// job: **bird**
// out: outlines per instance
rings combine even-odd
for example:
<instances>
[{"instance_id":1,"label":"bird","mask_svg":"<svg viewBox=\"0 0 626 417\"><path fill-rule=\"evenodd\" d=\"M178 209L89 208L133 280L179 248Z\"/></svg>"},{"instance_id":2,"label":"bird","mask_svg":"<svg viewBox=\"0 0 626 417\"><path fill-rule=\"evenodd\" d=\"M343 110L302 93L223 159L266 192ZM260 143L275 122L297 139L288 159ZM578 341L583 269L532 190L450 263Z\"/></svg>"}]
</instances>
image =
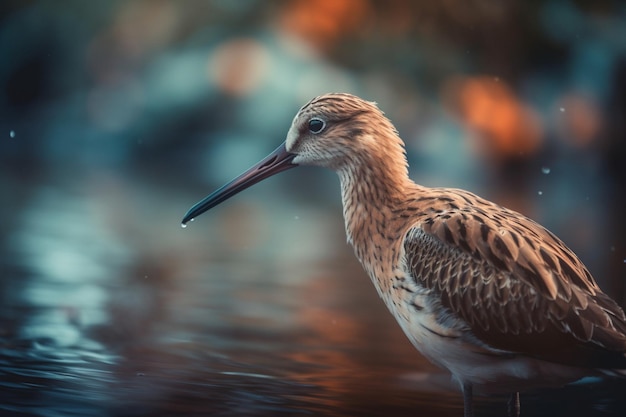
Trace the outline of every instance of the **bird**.
<instances>
[{"instance_id":1,"label":"bird","mask_svg":"<svg viewBox=\"0 0 626 417\"><path fill-rule=\"evenodd\" d=\"M190 208L183 218L183 225L247 188L273 175L300 166L318 166L334 170L339 176L347 240L380 296L414 347L434 364L449 371L463 393L464 417L474 417L474 392L509 394L508 413L514 417L520 414L519 392L540 387L559 387L588 376L626 376L626 317L621 307L602 291L584 264L562 240L530 218L462 189L425 187L410 180L405 145L395 127L375 103L347 93L328 93L312 99L298 111L282 144L261 161Z\"/></svg>"}]
</instances>

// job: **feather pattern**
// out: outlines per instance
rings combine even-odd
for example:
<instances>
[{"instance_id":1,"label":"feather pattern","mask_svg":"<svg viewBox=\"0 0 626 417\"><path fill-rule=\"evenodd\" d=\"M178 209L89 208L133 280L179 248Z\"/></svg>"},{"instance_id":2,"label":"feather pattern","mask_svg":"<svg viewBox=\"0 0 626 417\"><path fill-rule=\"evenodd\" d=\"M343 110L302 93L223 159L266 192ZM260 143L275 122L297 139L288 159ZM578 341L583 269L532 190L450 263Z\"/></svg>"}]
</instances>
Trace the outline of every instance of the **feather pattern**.
<instances>
[{"instance_id":1,"label":"feather pattern","mask_svg":"<svg viewBox=\"0 0 626 417\"><path fill-rule=\"evenodd\" d=\"M600 290L587 269L565 244L543 227L520 214L480 198L466 191L446 189L432 189L432 199L414 199L424 213L407 233L404 243L405 262L417 284L431 290L441 298L441 303L469 325L471 330L478 339L495 348L568 364L580 364L581 354L589 361L589 366L608 366L612 360L615 367L626 367L623 353L626 349L626 318L620 307Z\"/></svg>"}]
</instances>

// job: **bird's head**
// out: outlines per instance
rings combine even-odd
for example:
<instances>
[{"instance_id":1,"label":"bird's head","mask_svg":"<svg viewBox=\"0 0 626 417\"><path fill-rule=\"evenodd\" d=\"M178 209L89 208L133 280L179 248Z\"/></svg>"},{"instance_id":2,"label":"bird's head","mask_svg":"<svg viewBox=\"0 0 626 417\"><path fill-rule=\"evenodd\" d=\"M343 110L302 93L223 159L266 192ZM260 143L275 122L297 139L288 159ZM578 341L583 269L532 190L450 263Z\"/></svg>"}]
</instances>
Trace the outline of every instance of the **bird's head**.
<instances>
[{"instance_id":1,"label":"bird's head","mask_svg":"<svg viewBox=\"0 0 626 417\"><path fill-rule=\"evenodd\" d=\"M385 117L375 104L350 94L335 93L318 96L302 107L296 115L288 132L286 140L272 153L255 165L193 206L183 218L183 224L245 189L270 176L299 165L307 165L327 167L339 172L353 171L360 168L394 170L401 176L406 176L406 161L404 153L404 145L390 121Z\"/></svg>"},{"instance_id":2,"label":"bird's head","mask_svg":"<svg viewBox=\"0 0 626 417\"><path fill-rule=\"evenodd\" d=\"M285 142L286 151L295 154L293 164L321 166L337 170L356 164L363 163L375 156L383 157L392 150L402 146L392 125L375 104L349 94L327 94L314 99L301 108L294 119Z\"/></svg>"}]
</instances>

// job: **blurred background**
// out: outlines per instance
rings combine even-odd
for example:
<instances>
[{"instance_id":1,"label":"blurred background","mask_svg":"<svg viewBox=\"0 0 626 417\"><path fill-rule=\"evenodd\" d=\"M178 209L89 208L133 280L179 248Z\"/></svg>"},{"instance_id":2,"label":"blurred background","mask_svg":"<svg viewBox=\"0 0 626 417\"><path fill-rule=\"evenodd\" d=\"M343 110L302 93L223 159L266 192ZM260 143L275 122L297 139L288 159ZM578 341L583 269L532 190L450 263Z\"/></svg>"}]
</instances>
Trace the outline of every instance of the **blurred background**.
<instances>
[{"instance_id":1,"label":"blurred background","mask_svg":"<svg viewBox=\"0 0 626 417\"><path fill-rule=\"evenodd\" d=\"M379 103L406 142L412 179L424 185L462 187L530 216L556 233L579 255L606 293L626 305L626 3L617 1L524 1L228 0L3 1L0 8L0 415L22 416L269 415L460 415L463 403L448 375L425 362L404 337L345 243L337 176L319 169L301 168L265 181L181 228L180 221L189 206L266 155L283 141L296 110L313 97L326 92L350 92ZM625 415L624 383L597 382L521 398L530 415ZM503 415L504 401L485 397L477 405L484 415Z\"/></svg>"}]
</instances>

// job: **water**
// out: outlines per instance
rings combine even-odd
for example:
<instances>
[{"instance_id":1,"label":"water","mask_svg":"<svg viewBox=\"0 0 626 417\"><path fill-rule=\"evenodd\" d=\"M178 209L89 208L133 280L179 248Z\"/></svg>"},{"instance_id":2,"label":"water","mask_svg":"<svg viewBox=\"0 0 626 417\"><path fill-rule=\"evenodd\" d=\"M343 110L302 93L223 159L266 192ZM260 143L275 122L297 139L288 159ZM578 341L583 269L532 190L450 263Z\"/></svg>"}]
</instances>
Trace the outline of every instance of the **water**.
<instances>
[{"instance_id":1,"label":"water","mask_svg":"<svg viewBox=\"0 0 626 417\"><path fill-rule=\"evenodd\" d=\"M195 197L168 189L112 176L93 176L80 181L3 184L13 198L3 206L2 241L0 298L0 416L85 416L212 415L272 416L287 415L364 416L462 415L462 401L448 375L429 364L412 348L382 304L346 244L339 210L313 210L304 206L266 206L242 197L206 214L183 233L177 223ZM611 381L522 396L523 413L537 416L616 416L625 414L624 384ZM503 416L506 398L478 398L479 416Z\"/></svg>"}]
</instances>

